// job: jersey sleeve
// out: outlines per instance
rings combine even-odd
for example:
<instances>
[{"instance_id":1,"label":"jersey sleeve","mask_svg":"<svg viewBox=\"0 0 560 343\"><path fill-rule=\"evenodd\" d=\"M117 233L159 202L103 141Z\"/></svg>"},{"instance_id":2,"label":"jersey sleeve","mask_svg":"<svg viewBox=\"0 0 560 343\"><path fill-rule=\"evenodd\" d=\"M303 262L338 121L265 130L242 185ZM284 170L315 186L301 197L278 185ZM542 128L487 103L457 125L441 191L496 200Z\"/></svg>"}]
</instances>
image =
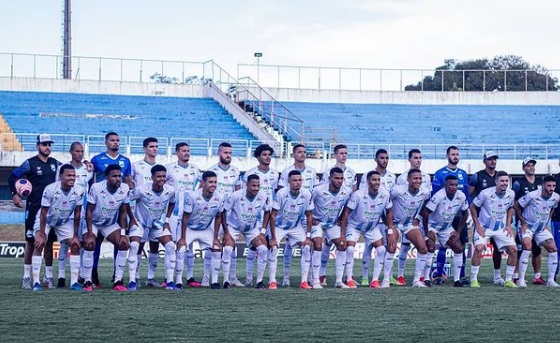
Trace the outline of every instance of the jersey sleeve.
<instances>
[{"instance_id":1,"label":"jersey sleeve","mask_svg":"<svg viewBox=\"0 0 560 343\"><path fill-rule=\"evenodd\" d=\"M532 201L532 197L531 193L529 193L525 195L518 200L520 206L524 208Z\"/></svg>"},{"instance_id":2,"label":"jersey sleeve","mask_svg":"<svg viewBox=\"0 0 560 343\"><path fill-rule=\"evenodd\" d=\"M392 209L393 205L393 203L389 195L387 195L387 200L386 202L385 209Z\"/></svg>"},{"instance_id":3,"label":"jersey sleeve","mask_svg":"<svg viewBox=\"0 0 560 343\"><path fill-rule=\"evenodd\" d=\"M232 194L231 196L227 197L227 198L224 203L223 208L223 210L227 211L231 211L234 205L235 199L236 197L237 196Z\"/></svg>"},{"instance_id":4,"label":"jersey sleeve","mask_svg":"<svg viewBox=\"0 0 560 343\"><path fill-rule=\"evenodd\" d=\"M462 203L461 207L461 211L467 211L469 207L468 201L467 201L466 197L465 197Z\"/></svg>"},{"instance_id":5,"label":"jersey sleeve","mask_svg":"<svg viewBox=\"0 0 560 343\"><path fill-rule=\"evenodd\" d=\"M193 212L194 206L194 201L190 193L186 191L185 190L184 201L184 212L189 213L189 214Z\"/></svg>"},{"instance_id":6,"label":"jersey sleeve","mask_svg":"<svg viewBox=\"0 0 560 343\"><path fill-rule=\"evenodd\" d=\"M473 201L473 202L477 207L481 207L484 202L484 201L486 197L485 192L482 192L478 194Z\"/></svg>"},{"instance_id":7,"label":"jersey sleeve","mask_svg":"<svg viewBox=\"0 0 560 343\"><path fill-rule=\"evenodd\" d=\"M359 196L357 193L353 193L350 198L346 206L352 210L354 210L358 207L359 201ZM389 199L390 201L390 196Z\"/></svg>"},{"instance_id":8,"label":"jersey sleeve","mask_svg":"<svg viewBox=\"0 0 560 343\"><path fill-rule=\"evenodd\" d=\"M435 195L431 197L431 198L426 204L426 208L433 212L435 211L441 201L441 199L436 193Z\"/></svg>"},{"instance_id":9,"label":"jersey sleeve","mask_svg":"<svg viewBox=\"0 0 560 343\"><path fill-rule=\"evenodd\" d=\"M92 186L90 190L87 199L88 203L95 204L96 204L96 197L97 193L96 191L97 187Z\"/></svg>"},{"instance_id":10,"label":"jersey sleeve","mask_svg":"<svg viewBox=\"0 0 560 343\"><path fill-rule=\"evenodd\" d=\"M139 191L139 187L136 187L132 189L128 192L128 195L129 201L134 201L139 199L140 197L141 199L141 194L142 194L140 190Z\"/></svg>"},{"instance_id":11,"label":"jersey sleeve","mask_svg":"<svg viewBox=\"0 0 560 343\"><path fill-rule=\"evenodd\" d=\"M284 171L281 173L280 174L278 182L278 187L287 187L288 183L287 182L287 173L288 172Z\"/></svg>"},{"instance_id":12,"label":"jersey sleeve","mask_svg":"<svg viewBox=\"0 0 560 343\"><path fill-rule=\"evenodd\" d=\"M309 193L307 201L306 211L312 211L314 208L314 203L312 199L311 193Z\"/></svg>"},{"instance_id":13,"label":"jersey sleeve","mask_svg":"<svg viewBox=\"0 0 560 343\"><path fill-rule=\"evenodd\" d=\"M441 180L441 174L438 170L434 175L431 183L432 185L432 195L435 195L443 186L443 184Z\"/></svg>"},{"instance_id":14,"label":"jersey sleeve","mask_svg":"<svg viewBox=\"0 0 560 343\"><path fill-rule=\"evenodd\" d=\"M472 174L470 178L467 180L469 180L468 183L469 186L476 187L477 182L478 178L477 174L475 173L473 174Z\"/></svg>"},{"instance_id":15,"label":"jersey sleeve","mask_svg":"<svg viewBox=\"0 0 560 343\"><path fill-rule=\"evenodd\" d=\"M272 207L272 204L269 198L270 197L265 197L263 208L264 211L267 212L271 211Z\"/></svg>"},{"instance_id":16,"label":"jersey sleeve","mask_svg":"<svg viewBox=\"0 0 560 343\"><path fill-rule=\"evenodd\" d=\"M281 209L283 201L283 197L282 196L278 196L278 194L276 194L276 196L273 202L272 209L277 211Z\"/></svg>"},{"instance_id":17,"label":"jersey sleeve","mask_svg":"<svg viewBox=\"0 0 560 343\"><path fill-rule=\"evenodd\" d=\"M16 180L29 173L30 169L30 165L29 160L25 160L21 165L13 170L8 178L8 185L12 194L13 195L17 194L16 187L15 189L15 184Z\"/></svg>"},{"instance_id":18,"label":"jersey sleeve","mask_svg":"<svg viewBox=\"0 0 560 343\"><path fill-rule=\"evenodd\" d=\"M80 206L81 207L84 201L85 191L83 188L80 188L79 192L78 190L78 196L77 200L76 207Z\"/></svg>"},{"instance_id":19,"label":"jersey sleeve","mask_svg":"<svg viewBox=\"0 0 560 343\"><path fill-rule=\"evenodd\" d=\"M50 207L51 205L52 196L51 191L51 187L46 187L43 193L41 201L41 206L44 207Z\"/></svg>"},{"instance_id":20,"label":"jersey sleeve","mask_svg":"<svg viewBox=\"0 0 560 343\"><path fill-rule=\"evenodd\" d=\"M129 158L125 159L124 168L122 169L122 173L124 177L131 176L132 174L132 166Z\"/></svg>"}]
</instances>

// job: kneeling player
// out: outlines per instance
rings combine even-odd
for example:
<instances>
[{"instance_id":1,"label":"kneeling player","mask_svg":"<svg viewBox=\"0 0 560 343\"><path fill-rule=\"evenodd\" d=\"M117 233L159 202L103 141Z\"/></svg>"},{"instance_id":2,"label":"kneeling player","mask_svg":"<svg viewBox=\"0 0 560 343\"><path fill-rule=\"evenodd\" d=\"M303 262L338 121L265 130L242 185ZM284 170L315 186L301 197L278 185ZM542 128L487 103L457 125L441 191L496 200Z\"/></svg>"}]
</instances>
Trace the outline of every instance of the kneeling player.
<instances>
[{"instance_id":1,"label":"kneeling player","mask_svg":"<svg viewBox=\"0 0 560 343\"><path fill-rule=\"evenodd\" d=\"M75 169L72 165L66 164L59 168L59 175L60 181L48 185L44 190L41 202L41 211L37 213L37 218L35 222L35 237L34 250L32 260L32 266L34 283L33 290L38 292L42 289L39 278L42 262L42 254L46 241L48 235L51 230L55 231L59 241L64 242L71 247L70 265L71 265L71 290L81 290L78 279L80 264L80 244L79 237L80 217L84 195L84 190L81 186L75 185L75 180L76 176ZM73 217L74 220L69 220Z\"/></svg>"},{"instance_id":2,"label":"kneeling player","mask_svg":"<svg viewBox=\"0 0 560 343\"><path fill-rule=\"evenodd\" d=\"M514 206L517 217L520 223L520 230L523 249L519 263L519 277L518 286L523 288L527 287L525 276L532 248L532 243L533 237L539 247L543 245L548 252L548 279L547 286L552 287L560 287L554 280L554 276L558 262L558 258L556 246L549 225L550 219L555 208L557 207L560 200L560 195L554 192L556 185L556 179L552 176L546 176L543 181L542 189L538 189L527 194L519 199Z\"/></svg>"},{"instance_id":3,"label":"kneeling player","mask_svg":"<svg viewBox=\"0 0 560 343\"><path fill-rule=\"evenodd\" d=\"M84 291L93 291L93 285L91 280L93 263L93 258L96 242L97 235L100 234L107 238L118 250L115 260L115 272L113 290L118 291L126 291L127 289L123 284L122 278L127 261L127 254L129 247L129 243L125 231L129 198L128 196L129 188L127 184L121 182L122 178L121 167L118 165L108 165L104 173L106 180L93 184L88 195L88 202L86 216L86 228L83 237L84 250L83 254L84 284Z\"/></svg>"},{"instance_id":4,"label":"kneeling player","mask_svg":"<svg viewBox=\"0 0 560 343\"><path fill-rule=\"evenodd\" d=\"M462 266L462 257L463 249L459 238L461 229L465 224L468 218L468 204L465 196L463 192L458 192L458 178L454 175L448 175L445 179L445 184L444 188L435 193L422 211L423 227L427 228L426 233L427 238L434 243L438 240L442 247L450 247L453 251L453 275L455 288L464 286L460 281L460 273ZM461 211L461 217L457 227L453 229L452 224L454 217ZM429 280L429 269L427 265L428 273L424 275L425 280Z\"/></svg>"},{"instance_id":5,"label":"kneeling player","mask_svg":"<svg viewBox=\"0 0 560 343\"><path fill-rule=\"evenodd\" d=\"M171 237L171 233L169 225L169 219L173 213L175 198L173 187L166 184L166 168L161 165L156 165L151 168L151 176L152 182L145 184L130 191L130 200L136 200L136 204L134 216L131 220L131 228L129 233L130 243L130 248L128 260L129 266L129 274L130 280L128 289L132 291L136 290L137 286L135 278L137 266L137 255L142 237L145 236L144 230L148 230L148 238L151 242L156 241L164 246L165 250L164 265L165 265L166 285L167 289L174 290L175 286L173 279L175 267L175 245ZM166 218L163 224L161 220L164 214Z\"/></svg>"},{"instance_id":6,"label":"kneeling player","mask_svg":"<svg viewBox=\"0 0 560 343\"><path fill-rule=\"evenodd\" d=\"M233 280L230 277L231 258L237 238L242 235L248 248L252 247L256 248L258 265L257 270L257 280L256 288L265 288L263 279L268 257L268 252L265 234L269 220L271 205L267 194L260 190L260 183L259 176L253 174L248 176L245 189L238 190L229 196L224 205L224 212L222 215L222 225L224 230L223 245L222 266L224 277L223 287L228 289ZM262 228L257 227L258 223L262 223Z\"/></svg>"}]
</instances>

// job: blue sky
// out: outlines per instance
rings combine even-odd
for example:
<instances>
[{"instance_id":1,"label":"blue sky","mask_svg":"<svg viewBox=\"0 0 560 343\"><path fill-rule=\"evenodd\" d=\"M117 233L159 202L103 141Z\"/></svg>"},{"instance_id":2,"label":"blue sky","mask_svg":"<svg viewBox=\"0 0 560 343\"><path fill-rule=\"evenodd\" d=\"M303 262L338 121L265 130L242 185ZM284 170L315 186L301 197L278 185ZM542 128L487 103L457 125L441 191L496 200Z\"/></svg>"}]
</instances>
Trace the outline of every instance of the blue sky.
<instances>
[{"instance_id":1,"label":"blue sky","mask_svg":"<svg viewBox=\"0 0 560 343\"><path fill-rule=\"evenodd\" d=\"M560 41L557 36L560 4L550 0L521 1L517 0L472 0L468 1L440 0L302 0L298 1L218 0L197 1L185 0L135 0L74 0L73 5L73 55L200 61L214 59L233 73L238 63L255 63L253 52L263 52L262 64L342 66L381 68L433 68L443 63L445 58L468 59L506 54L520 55L533 64L541 64L551 69L560 69ZM61 38L62 0L29 0L9 1L0 1L0 39L2 52L13 52L59 54L61 50Z\"/></svg>"}]
</instances>

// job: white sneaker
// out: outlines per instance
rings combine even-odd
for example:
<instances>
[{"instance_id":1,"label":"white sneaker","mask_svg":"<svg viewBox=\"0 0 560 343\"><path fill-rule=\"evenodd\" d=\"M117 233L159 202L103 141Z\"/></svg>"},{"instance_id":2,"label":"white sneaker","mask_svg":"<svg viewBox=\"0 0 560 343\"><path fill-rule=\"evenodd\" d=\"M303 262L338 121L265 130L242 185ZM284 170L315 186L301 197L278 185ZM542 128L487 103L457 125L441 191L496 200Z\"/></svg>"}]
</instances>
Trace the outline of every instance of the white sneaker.
<instances>
[{"instance_id":1,"label":"white sneaker","mask_svg":"<svg viewBox=\"0 0 560 343\"><path fill-rule=\"evenodd\" d=\"M415 281L412 286L414 288L427 288L427 286L423 283L425 282L422 282L418 280L419 281Z\"/></svg>"},{"instance_id":2,"label":"white sneaker","mask_svg":"<svg viewBox=\"0 0 560 343\"><path fill-rule=\"evenodd\" d=\"M552 281L548 281L547 283L547 287L560 287L560 285L556 282L553 280Z\"/></svg>"},{"instance_id":3,"label":"white sneaker","mask_svg":"<svg viewBox=\"0 0 560 343\"><path fill-rule=\"evenodd\" d=\"M210 285L210 280L209 276L204 275L202 279L201 286L204 287L209 287Z\"/></svg>"},{"instance_id":4,"label":"white sneaker","mask_svg":"<svg viewBox=\"0 0 560 343\"><path fill-rule=\"evenodd\" d=\"M494 278L493 281L493 285L496 285L503 286L505 282L505 281L501 276L497 278Z\"/></svg>"},{"instance_id":5,"label":"white sneaker","mask_svg":"<svg viewBox=\"0 0 560 343\"><path fill-rule=\"evenodd\" d=\"M344 289L348 289L349 287L345 284L341 282L337 282L334 287L337 288Z\"/></svg>"},{"instance_id":6,"label":"white sneaker","mask_svg":"<svg viewBox=\"0 0 560 343\"><path fill-rule=\"evenodd\" d=\"M236 276L234 279L230 281L230 283L232 286L239 287L245 287L245 283L244 285Z\"/></svg>"},{"instance_id":7,"label":"white sneaker","mask_svg":"<svg viewBox=\"0 0 560 343\"><path fill-rule=\"evenodd\" d=\"M520 288L527 288L527 284L525 280L520 280L522 279L518 280L517 285Z\"/></svg>"},{"instance_id":8,"label":"white sneaker","mask_svg":"<svg viewBox=\"0 0 560 343\"><path fill-rule=\"evenodd\" d=\"M390 281L388 278L387 280L383 280L381 286L381 288L390 288Z\"/></svg>"},{"instance_id":9,"label":"white sneaker","mask_svg":"<svg viewBox=\"0 0 560 343\"><path fill-rule=\"evenodd\" d=\"M29 277L24 277L22 280L22 289L24 289L28 290L32 289L31 278Z\"/></svg>"},{"instance_id":10,"label":"white sneaker","mask_svg":"<svg viewBox=\"0 0 560 343\"><path fill-rule=\"evenodd\" d=\"M54 281L52 277L45 277L47 276L43 277L42 282L45 287L45 288L52 289L56 288Z\"/></svg>"},{"instance_id":11,"label":"white sneaker","mask_svg":"<svg viewBox=\"0 0 560 343\"><path fill-rule=\"evenodd\" d=\"M290 287L290 279L288 278L283 278L282 285L282 287Z\"/></svg>"},{"instance_id":12,"label":"white sneaker","mask_svg":"<svg viewBox=\"0 0 560 343\"><path fill-rule=\"evenodd\" d=\"M313 289L323 289L323 288L320 283L314 283L312 286Z\"/></svg>"}]
</instances>

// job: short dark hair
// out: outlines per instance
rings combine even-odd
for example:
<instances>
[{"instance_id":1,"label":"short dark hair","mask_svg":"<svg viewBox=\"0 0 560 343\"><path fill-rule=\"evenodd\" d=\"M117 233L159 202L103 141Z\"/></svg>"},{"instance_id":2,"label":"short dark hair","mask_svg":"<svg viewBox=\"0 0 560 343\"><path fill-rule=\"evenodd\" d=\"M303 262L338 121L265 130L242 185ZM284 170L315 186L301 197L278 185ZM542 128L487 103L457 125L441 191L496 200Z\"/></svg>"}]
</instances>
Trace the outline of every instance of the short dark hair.
<instances>
[{"instance_id":1,"label":"short dark hair","mask_svg":"<svg viewBox=\"0 0 560 343\"><path fill-rule=\"evenodd\" d=\"M288 179L292 176L297 175L295 176L299 175L302 175L300 171L298 170L291 170L288 174Z\"/></svg>"},{"instance_id":2,"label":"short dark hair","mask_svg":"<svg viewBox=\"0 0 560 343\"><path fill-rule=\"evenodd\" d=\"M119 136L118 133L117 133L113 131L109 132L105 135L105 140L109 140L107 139L111 136Z\"/></svg>"},{"instance_id":3,"label":"short dark hair","mask_svg":"<svg viewBox=\"0 0 560 343\"><path fill-rule=\"evenodd\" d=\"M344 171L339 167L334 167L330 169L329 176L333 176L336 173L344 174Z\"/></svg>"},{"instance_id":4,"label":"short dark hair","mask_svg":"<svg viewBox=\"0 0 560 343\"><path fill-rule=\"evenodd\" d=\"M547 182L556 182L556 178L554 176L550 175L547 175L543 177L543 184Z\"/></svg>"},{"instance_id":5,"label":"short dark hair","mask_svg":"<svg viewBox=\"0 0 560 343\"><path fill-rule=\"evenodd\" d=\"M111 171L117 170L120 171L123 169L117 164L110 164L112 165L108 165L105 170L104 173L105 176L109 176Z\"/></svg>"},{"instance_id":6,"label":"short dark hair","mask_svg":"<svg viewBox=\"0 0 560 343\"><path fill-rule=\"evenodd\" d=\"M410 149L408 153L408 157L409 159L412 158L413 154L421 154L421 151L418 149Z\"/></svg>"},{"instance_id":7,"label":"short dark hair","mask_svg":"<svg viewBox=\"0 0 560 343\"><path fill-rule=\"evenodd\" d=\"M254 157L257 158L265 151L270 151L271 156L273 153L274 155L274 150L270 145L266 144L261 144L255 149L254 153Z\"/></svg>"},{"instance_id":8,"label":"short dark hair","mask_svg":"<svg viewBox=\"0 0 560 343\"><path fill-rule=\"evenodd\" d=\"M74 141L76 142L71 143L69 150L70 152L74 151L74 148L78 145L82 145L82 146L84 145L80 142L78 141Z\"/></svg>"},{"instance_id":9,"label":"short dark hair","mask_svg":"<svg viewBox=\"0 0 560 343\"><path fill-rule=\"evenodd\" d=\"M178 152L181 148L185 146L189 147L188 143L184 142L180 142L175 145L175 152Z\"/></svg>"},{"instance_id":10,"label":"short dark hair","mask_svg":"<svg viewBox=\"0 0 560 343\"><path fill-rule=\"evenodd\" d=\"M158 143L158 142L157 138L153 137L149 137L143 140L143 146L144 148L149 147L147 146L151 143Z\"/></svg>"},{"instance_id":11,"label":"short dark hair","mask_svg":"<svg viewBox=\"0 0 560 343\"><path fill-rule=\"evenodd\" d=\"M63 175L65 170L75 170L75 167L73 165L69 164L64 164L60 167L59 171L59 175Z\"/></svg>"},{"instance_id":12,"label":"short dark hair","mask_svg":"<svg viewBox=\"0 0 560 343\"><path fill-rule=\"evenodd\" d=\"M163 165L157 164L151 168L151 175L153 176L158 172L162 172L160 171L166 172L167 170Z\"/></svg>"},{"instance_id":13,"label":"short dark hair","mask_svg":"<svg viewBox=\"0 0 560 343\"><path fill-rule=\"evenodd\" d=\"M228 142L223 142L219 144L218 148L223 147L232 148L232 145Z\"/></svg>"},{"instance_id":14,"label":"short dark hair","mask_svg":"<svg viewBox=\"0 0 560 343\"><path fill-rule=\"evenodd\" d=\"M449 180L458 180L458 177L456 175L450 174L451 175L447 175L445 178L446 183Z\"/></svg>"},{"instance_id":15,"label":"short dark hair","mask_svg":"<svg viewBox=\"0 0 560 343\"><path fill-rule=\"evenodd\" d=\"M260 180L260 177L256 174L252 174L248 176L247 179L247 183L248 183L253 180Z\"/></svg>"},{"instance_id":16,"label":"short dark hair","mask_svg":"<svg viewBox=\"0 0 560 343\"><path fill-rule=\"evenodd\" d=\"M339 151L337 150L344 149L348 149L346 145L344 144L339 144L334 147L333 152L336 153Z\"/></svg>"},{"instance_id":17,"label":"short dark hair","mask_svg":"<svg viewBox=\"0 0 560 343\"><path fill-rule=\"evenodd\" d=\"M378 149L375 154L375 158L379 158L377 157L381 154L388 154L388 151L385 149Z\"/></svg>"},{"instance_id":18,"label":"short dark hair","mask_svg":"<svg viewBox=\"0 0 560 343\"><path fill-rule=\"evenodd\" d=\"M294 154L297 149L302 147L304 148L306 147L302 144L297 144L293 146L292 151Z\"/></svg>"},{"instance_id":19,"label":"short dark hair","mask_svg":"<svg viewBox=\"0 0 560 343\"><path fill-rule=\"evenodd\" d=\"M367 173L366 180L368 180L372 177L371 176L375 175L379 175L380 177L380 173L376 170L372 170Z\"/></svg>"},{"instance_id":20,"label":"short dark hair","mask_svg":"<svg viewBox=\"0 0 560 343\"><path fill-rule=\"evenodd\" d=\"M410 177L412 174L417 173L422 173L420 169L416 168L412 168L408 171L407 176L408 177Z\"/></svg>"},{"instance_id":21,"label":"short dark hair","mask_svg":"<svg viewBox=\"0 0 560 343\"><path fill-rule=\"evenodd\" d=\"M209 178L212 177L217 177L217 174L215 172L211 171L205 171L202 175L202 180L205 181Z\"/></svg>"},{"instance_id":22,"label":"short dark hair","mask_svg":"<svg viewBox=\"0 0 560 343\"><path fill-rule=\"evenodd\" d=\"M446 150L446 155L448 155L449 154L451 150L458 150L460 149L456 146L450 145L452 146L449 146Z\"/></svg>"},{"instance_id":23,"label":"short dark hair","mask_svg":"<svg viewBox=\"0 0 560 343\"><path fill-rule=\"evenodd\" d=\"M503 170L499 170L501 171L496 172L495 179L498 179L503 176L508 176L509 178L509 174L505 171Z\"/></svg>"}]
</instances>

